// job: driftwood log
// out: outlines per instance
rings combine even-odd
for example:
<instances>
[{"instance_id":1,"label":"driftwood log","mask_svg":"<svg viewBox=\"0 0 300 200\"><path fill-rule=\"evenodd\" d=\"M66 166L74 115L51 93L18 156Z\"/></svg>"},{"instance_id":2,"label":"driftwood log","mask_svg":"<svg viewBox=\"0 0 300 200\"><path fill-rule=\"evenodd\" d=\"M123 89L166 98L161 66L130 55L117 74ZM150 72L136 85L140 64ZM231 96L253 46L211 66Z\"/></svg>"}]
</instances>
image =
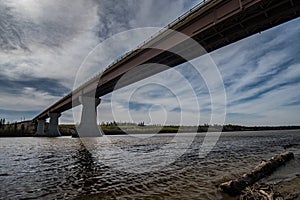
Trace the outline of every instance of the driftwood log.
<instances>
[{"instance_id":1,"label":"driftwood log","mask_svg":"<svg viewBox=\"0 0 300 200\"><path fill-rule=\"evenodd\" d=\"M242 175L242 177L238 178L239 179L229 181L221 184L220 187L224 192L232 196L240 195L243 190L247 187L252 185L259 180L271 174L279 167L283 165L287 162L294 158L294 154L291 152L285 152L271 158L269 161L263 161L257 166L249 173Z\"/></svg>"}]
</instances>

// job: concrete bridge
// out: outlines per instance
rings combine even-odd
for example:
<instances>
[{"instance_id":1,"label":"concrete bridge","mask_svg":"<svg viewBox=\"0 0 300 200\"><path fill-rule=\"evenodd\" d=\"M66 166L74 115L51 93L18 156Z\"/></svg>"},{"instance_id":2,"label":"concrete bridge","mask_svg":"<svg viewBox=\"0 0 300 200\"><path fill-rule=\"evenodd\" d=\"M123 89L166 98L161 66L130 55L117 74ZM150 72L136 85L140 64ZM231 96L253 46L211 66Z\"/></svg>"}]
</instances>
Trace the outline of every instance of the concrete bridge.
<instances>
[{"instance_id":1,"label":"concrete bridge","mask_svg":"<svg viewBox=\"0 0 300 200\"><path fill-rule=\"evenodd\" d=\"M83 105L80 127L84 127L92 131L93 128L97 128L96 117L96 108L100 102L100 97L111 92L115 89L121 88L148 77L168 69L162 65L174 67L187 61L187 60L173 53L175 49L181 49L189 60L200 56L206 53L185 40L178 40L173 31L164 30L152 37L138 48L129 53L121 59L109 66L105 71L78 88L45 110L32 120L38 122L37 131L36 136L59 136L58 123L61 113L81 104ZM210 52L239 40L268 29L293 19L299 17L300 13L300 0L206 0L201 3L167 26L166 28L182 33L196 41L208 52ZM158 63L152 67L142 67L133 74L132 78L115 88L116 84L121 77L130 70L135 69L146 63ZM44 129L45 120L50 117L49 131L45 134ZM165 50L161 50L162 45Z\"/></svg>"}]
</instances>

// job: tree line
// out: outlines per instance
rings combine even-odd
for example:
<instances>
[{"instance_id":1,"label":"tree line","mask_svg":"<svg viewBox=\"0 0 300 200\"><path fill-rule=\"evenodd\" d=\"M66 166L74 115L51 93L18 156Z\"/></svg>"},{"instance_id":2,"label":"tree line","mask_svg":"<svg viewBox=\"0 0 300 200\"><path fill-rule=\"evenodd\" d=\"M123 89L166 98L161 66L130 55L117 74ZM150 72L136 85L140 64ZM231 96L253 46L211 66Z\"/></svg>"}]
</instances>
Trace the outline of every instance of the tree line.
<instances>
[{"instance_id":1,"label":"tree line","mask_svg":"<svg viewBox=\"0 0 300 200\"><path fill-rule=\"evenodd\" d=\"M0 129L3 129L5 124L6 120L5 118L1 118L0 121ZM8 121L8 123L9 123L9 122Z\"/></svg>"}]
</instances>

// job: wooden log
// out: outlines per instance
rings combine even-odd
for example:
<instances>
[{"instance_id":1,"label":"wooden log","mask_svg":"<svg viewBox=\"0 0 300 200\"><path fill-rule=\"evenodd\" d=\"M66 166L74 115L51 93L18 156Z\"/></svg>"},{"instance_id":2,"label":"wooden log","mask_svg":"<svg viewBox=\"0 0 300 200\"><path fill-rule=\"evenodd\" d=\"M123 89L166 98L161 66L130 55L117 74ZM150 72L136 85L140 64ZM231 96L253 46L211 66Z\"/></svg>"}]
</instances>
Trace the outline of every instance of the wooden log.
<instances>
[{"instance_id":1,"label":"wooden log","mask_svg":"<svg viewBox=\"0 0 300 200\"><path fill-rule=\"evenodd\" d=\"M242 175L242 177L238 178L239 179L229 181L221 184L220 187L224 192L232 196L240 195L243 190L247 187L252 185L259 180L266 177L270 175L279 167L283 165L287 162L294 158L294 154L291 152L285 152L271 158L269 161L263 161L257 166L249 173Z\"/></svg>"}]
</instances>

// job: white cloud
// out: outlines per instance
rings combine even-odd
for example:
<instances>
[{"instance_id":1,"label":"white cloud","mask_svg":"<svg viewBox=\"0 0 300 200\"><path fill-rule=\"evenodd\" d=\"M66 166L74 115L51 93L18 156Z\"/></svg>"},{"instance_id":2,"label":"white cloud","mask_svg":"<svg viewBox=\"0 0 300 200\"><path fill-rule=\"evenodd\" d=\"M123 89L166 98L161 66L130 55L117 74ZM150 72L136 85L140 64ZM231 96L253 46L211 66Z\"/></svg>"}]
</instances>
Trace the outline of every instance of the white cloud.
<instances>
[{"instance_id":1,"label":"white cloud","mask_svg":"<svg viewBox=\"0 0 300 200\"><path fill-rule=\"evenodd\" d=\"M22 92L18 93L19 94L13 93L0 93L1 94L0 103L0 109L5 110L24 111L36 111L44 108L45 104L49 105L58 100L59 100L60 97L51 95L49 93L36 90L35 88L25 87Z\"/></svg>"}]
</instances>

